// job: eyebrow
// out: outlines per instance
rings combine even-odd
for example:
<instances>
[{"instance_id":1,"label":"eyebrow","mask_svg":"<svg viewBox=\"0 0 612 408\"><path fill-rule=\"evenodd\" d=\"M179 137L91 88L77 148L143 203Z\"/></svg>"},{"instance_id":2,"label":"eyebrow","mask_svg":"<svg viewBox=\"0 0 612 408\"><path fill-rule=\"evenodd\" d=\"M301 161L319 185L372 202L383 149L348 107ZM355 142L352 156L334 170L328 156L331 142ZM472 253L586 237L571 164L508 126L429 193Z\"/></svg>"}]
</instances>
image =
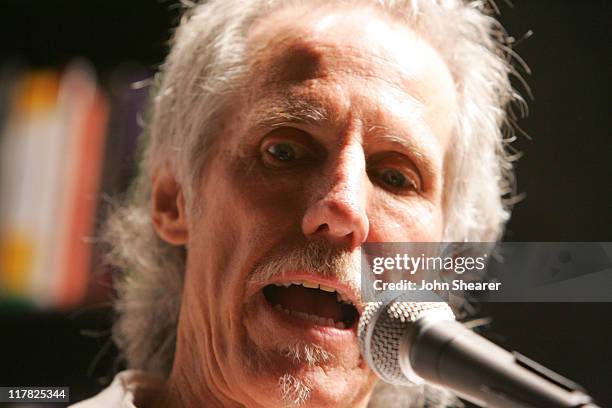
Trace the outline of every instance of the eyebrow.
<instances>
[{"instance_id":1,"label":"eyebrow","mask_svg":"<svg viewBox=\"0 0 612 408\"><path fill-rule=\"evenodd\" d=\"M257 128L273 128L293 123L294 124L314 125L318 123L329 121L329 115L326 109L322 106L304 99L284 98L271 104L267 104L258 109L254 114L253 122Z\"/></svg>"}]
</instances>

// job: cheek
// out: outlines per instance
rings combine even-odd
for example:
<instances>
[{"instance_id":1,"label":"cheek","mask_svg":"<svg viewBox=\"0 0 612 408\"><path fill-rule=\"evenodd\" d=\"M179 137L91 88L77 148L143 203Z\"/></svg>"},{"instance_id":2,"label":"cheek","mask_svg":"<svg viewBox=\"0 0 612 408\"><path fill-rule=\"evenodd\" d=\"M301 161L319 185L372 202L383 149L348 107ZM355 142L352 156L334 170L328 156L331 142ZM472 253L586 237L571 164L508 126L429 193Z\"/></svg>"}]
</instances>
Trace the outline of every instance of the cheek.
<instances>
[{"instance_id":1,"label":"cheek","mask_svg":"<svg viewBox=\"0 0 612 408\"><path fill-rule=\"evenodd\" d=\"M234 296L235 285L229 285L228 282L237 282L240 274L239 261L243 256L244 248L241 242L244 234L250 227L248 213L243 200L236 196L236 191L228 182L227 176L219 165L216 159L206 170L202 177L196 199L200 208L194 219L190 220L189 243L188 247L186 285L193 289L195 295L199 302L211 303L210 308L218 309L225 301L225 296ZM209 302L212 298L216 301Z\"/></svg>"},{"instance_id":2,"label":"cheek","mask_svg":"<svg viewBox=\"0 0 612 408\"><path fill-rule=\"evenodd\" d=\"M231 179L230 188L231 200L239 207L236 211L243 215L246 228L249 232L249 241L260 240L267 241L271 239L278 239L300 231L301 225L301 217L305 209L306 197L305 188L308 177L297 177L293 175L281 175L269 176L261 174L261 170L245 171L239 169L228 172Z\"/></svg>"},{"instance_id":3,"label":"cheek","mask_svg":"<svg viewBox=\"0 0 612 408\"><path fill-rule=\"evenodd\" d=\"M441 206L420 198L409 199L401 202L381 195L372 206L368 214L370 222L370 235L368 240L372 242L436 242L442 240L443 219Z\"/></svg>"},{"instance_id":4,"label":"cheek","mask_svg":"<svg viewBox=\"0 0 612 408\"><path fill-rule=\"evenodd\" d=\"M201 183L199 197L202 209L190 235L188 263L188 276L198 288L206 293L215 294L220 301L225 295L229 296L228 303L235 304L231 297L239 298L243 289L242 283L254 264L268 251L297 236L301 229L300 214L303 197L300 193L301 187L298 181L292 180L269 181L257 176L254 171L242 168L223 167L223 160L216 160L204 175Z\"/></svg>"},{"instance_id":5,"label":"cheek","mask_svg":"<svg viewBox=\"0 0 612 408\"><path fill-rule=\"evenodd\" d=\"M265 180L246 169L239 167L214 172L217 176L204 183L202 190L205 210L203 216L210 232L220 237L228 236L234 246L243 242L251 242L260 238L263 232L270 230L274 230L281 225L294 213L300 201L298 193L300 186L292 185L287 181L277 183ZM213 247L219 243L212 242Z\"/></svg>"}]
</instances>

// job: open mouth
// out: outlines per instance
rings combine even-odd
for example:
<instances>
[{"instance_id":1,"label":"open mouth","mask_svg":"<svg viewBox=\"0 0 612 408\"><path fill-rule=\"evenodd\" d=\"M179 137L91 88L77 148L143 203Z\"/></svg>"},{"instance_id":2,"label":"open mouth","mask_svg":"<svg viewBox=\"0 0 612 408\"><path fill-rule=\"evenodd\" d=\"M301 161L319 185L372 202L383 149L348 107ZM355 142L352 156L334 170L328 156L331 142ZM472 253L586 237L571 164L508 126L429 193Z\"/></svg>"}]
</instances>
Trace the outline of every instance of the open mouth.
<instances>
[{"instance_id":1,"label":"open mouth","mask_svg":"<svg viewBox=\"0 0 612 408\"><path fill-rule=\"evenodd\" d=\"M333 288L306 281L294 281L292 282L269 284L262 289L263 294L268 303L277 310L319 325L334 327L340 329L350 329L358 319L359 314L357 309L347 297Z\"/></svg>"}]
</instances>

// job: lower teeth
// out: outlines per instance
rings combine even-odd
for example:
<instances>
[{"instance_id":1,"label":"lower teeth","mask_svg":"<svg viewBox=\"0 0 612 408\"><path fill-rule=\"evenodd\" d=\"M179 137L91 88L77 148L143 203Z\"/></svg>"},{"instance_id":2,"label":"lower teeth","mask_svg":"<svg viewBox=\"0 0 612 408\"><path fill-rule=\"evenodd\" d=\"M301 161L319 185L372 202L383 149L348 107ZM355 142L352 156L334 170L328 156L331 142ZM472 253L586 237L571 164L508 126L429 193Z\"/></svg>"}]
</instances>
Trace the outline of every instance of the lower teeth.
<instances>
[{"instance_id":1,"label":"lower teeth","mask_svg":"<svg viewBox=\"0 0 612 408\"><path fill-rule=\"evenodd\" d=\"M280 304L276 304L274 307L275 310L281 311L287 314L301 318L312 322L316 324L328 326L335 327L339 329L345 329L346 325L342 322L336 322L332 319L306 313L297 311L284 309Z\"/></svg>"}]
</instances>

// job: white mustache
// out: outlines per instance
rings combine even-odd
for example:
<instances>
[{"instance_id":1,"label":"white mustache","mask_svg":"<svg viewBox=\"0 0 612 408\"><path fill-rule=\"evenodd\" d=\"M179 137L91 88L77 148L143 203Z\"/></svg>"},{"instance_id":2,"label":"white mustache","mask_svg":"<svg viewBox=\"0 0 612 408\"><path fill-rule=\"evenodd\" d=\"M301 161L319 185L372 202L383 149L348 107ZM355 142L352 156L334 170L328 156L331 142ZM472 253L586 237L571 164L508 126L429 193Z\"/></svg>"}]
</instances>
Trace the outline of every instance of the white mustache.
<instances>
[{"instance_id":1,"label":"white mustache","mask_svg":"<svg viewBox=\"0 0 612 408\"><path fill-rule=\"evenodd\" d=\"M360 268L361 264L360 252L353 252L343 251L328 245L321 241L312 241L302 247L280 254L270 255L257 264L248 279L252 283L263 283L282 278L285 272L298 270L329 278L334 278L352 288L355 293L359 293L361 278Z\"/></svg>"}]
</instances>

